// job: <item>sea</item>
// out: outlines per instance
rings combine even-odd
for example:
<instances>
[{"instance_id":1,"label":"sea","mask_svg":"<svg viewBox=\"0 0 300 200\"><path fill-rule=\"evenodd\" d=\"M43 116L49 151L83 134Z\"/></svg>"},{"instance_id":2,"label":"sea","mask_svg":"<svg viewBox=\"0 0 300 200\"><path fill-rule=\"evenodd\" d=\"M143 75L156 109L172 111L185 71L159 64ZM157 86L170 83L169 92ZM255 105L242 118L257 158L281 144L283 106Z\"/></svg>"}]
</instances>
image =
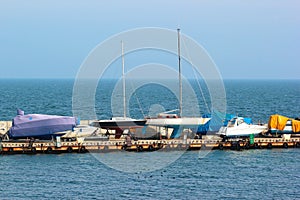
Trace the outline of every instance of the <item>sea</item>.
<instances>
[{"instance_id":1,"label":"sea","mask_svg":"<svg viewBox=\"0 0 300 200\"><path fill-rule=\"evenodd\" d=\"M131 152L92 153L17 155L0 155L0 199L145 199L300 199L300 149L294 148L286 149L272 149L232 151L227 150L172 152L137 153ZM11 120L15 117L17 109L22 109L26 113L34 113L72 116L76 114L81 120L88 119L95 116L99 119L107 119L113 116L123 115L123 96L117 88L117 80L100 80L95 90L87 88L81 93L88 96L80 98L74 95L74 80L70 79L0 79L0 120ZM183 106L184 114L192 116L206 114L216 109L220 104L227 113L252 118L253 122L267 123L270 115L279 114L293 118L300 117L300 80L223 80L225 95L212 94L214 88L204 81L189 80L193 92L189 92L183 87ZM134 87L135 82L127 82L126 94L127 108L127 115L134 118L141 118L154 115L161 111L167 111L178 108L179 104L177 93L177 82L166 84L157 84L160 82L152 82ZM92 97L94 104L91 108L85 105L86 99ZM173 84L175 88L167 87Z\"/></svg>"}]
</instances>

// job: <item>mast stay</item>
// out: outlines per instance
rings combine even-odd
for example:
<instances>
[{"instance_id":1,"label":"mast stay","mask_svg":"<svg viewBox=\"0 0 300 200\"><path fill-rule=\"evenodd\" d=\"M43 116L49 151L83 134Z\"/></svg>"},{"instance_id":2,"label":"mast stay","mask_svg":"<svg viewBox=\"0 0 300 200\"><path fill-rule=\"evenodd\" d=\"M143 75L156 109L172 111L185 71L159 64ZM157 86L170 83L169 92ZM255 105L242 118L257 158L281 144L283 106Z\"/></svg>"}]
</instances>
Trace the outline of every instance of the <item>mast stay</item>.
<instances>
[{"instance_id":1,"label":"mast stay","mask_svg":"<svg viewBox=\"0 0 300 200\"><path fill-rule=\"evenodd\" d=\"M123 89L123 110L124 114L123 112L123 117L126 118L126 87L125 83L126 85L125 80L125 68L124 53L124 48L123 41L121 41L122 55L122 73Z\"/></svg>"},{"instance_id":2,"label":"mast stay","mask_svg":"<svg viewBox=\"0 0 300 200\"><path fill-rule=\"evenodd\" d=\"M182 117L182 83L181 68L181 62L180 47L180 30L178 27L177 31L178 37L178 63L179 79L179 102L180 100L179 105L179 116Z\"/></svg>"}]
</instances>

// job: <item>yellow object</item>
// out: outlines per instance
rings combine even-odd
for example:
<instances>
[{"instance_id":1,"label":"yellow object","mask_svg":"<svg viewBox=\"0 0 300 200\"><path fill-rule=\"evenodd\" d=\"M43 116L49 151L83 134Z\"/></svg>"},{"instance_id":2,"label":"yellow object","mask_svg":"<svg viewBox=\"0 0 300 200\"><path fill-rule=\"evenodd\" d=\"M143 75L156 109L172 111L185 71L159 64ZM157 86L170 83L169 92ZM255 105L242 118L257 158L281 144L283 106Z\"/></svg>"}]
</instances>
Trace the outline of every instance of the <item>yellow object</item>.
<instances>
[{"instance_id":1,"label":"yellow object","mask_svg":"<svg viewBox=\"0 0 300 200\"><path fill-rule=\"evenodd\" d=\"M277 128L277 115L271 115L269 119L268 127L269 129L273 128Z\"/></svg>"},{"instance_id":2,"label":"yellow object","mask_svg":"<svg viewBox=\"0 0 300 200\"><path fill-rule=\"evenodd\" d=\"M271 115L270 117L268 127L269 125L269 129L272 128L277 129L283 131L285 127L287 122L289 119L288 117L282 116L277 114L275 115Z\"/></svg>"},{"instance_id":3,"label":"yellow object","mask_svg":"<svg viewBox=\"0 0 300 200\"><path fill-rule=\"evenodd\" d=\"M299 132L300 132L300 121L296 120L292 120L292 129L294 133Z\"/></svg>"}]
</instances>

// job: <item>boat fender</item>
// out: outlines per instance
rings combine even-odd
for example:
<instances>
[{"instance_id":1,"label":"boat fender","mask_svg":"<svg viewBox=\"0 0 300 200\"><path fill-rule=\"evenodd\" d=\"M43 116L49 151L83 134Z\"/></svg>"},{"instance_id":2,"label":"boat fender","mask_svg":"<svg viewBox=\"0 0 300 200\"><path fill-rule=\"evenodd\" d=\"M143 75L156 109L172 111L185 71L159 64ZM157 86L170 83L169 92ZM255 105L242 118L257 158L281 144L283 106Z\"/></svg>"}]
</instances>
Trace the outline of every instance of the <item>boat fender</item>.
<instances>
[{"instance_id":1,"label":"boat fender","mask_svg":"<svg viewBox=\"0 0 300 200\"><path fill-rule=\"evenodd\" d=\"M148 149L149 151L153 151L154 149L152 145L149 145Z\"/></svg>"},{"instance_id":2,"label":"boat fender","mask_svg":"<svg viewBox=\"0 0 300 200\"><path fill-rule=\"evenodd\" d=\"M46 151L48 153L52 153L52 148L50 147L48 147Z\"/></svg>"},{"instance_id":3,"label":"boat fender","mask_svg":"<svg viewBox=\"0 0 300 200\"><path fill-rule=\"evenodd\" d=\"M141 152L143 151L143 146L141 145L139 145L137 149L140 153Z\"/></svg>"},{"instance_id":4,"label":"boat fender","mask_svg":"<svg viewBox=\"0 0 300 200\"><path fill-rule=\"evenodd\" d=\"M286 148L288 148L288 144L285 142L284 144L283 142L283 147Z\"/></svg>"},{"instance_id":5,"label":"boat fender","mask_svg":"<svg viewBox=\"0 0 300 200\"><path fill-rule=\"evenodd\" d=\"M190 145L187 146L187 151L188 151L192 150L192 146Z\"/></svg>"},{"instance_id":6,"label":"boat fender","mask_svg":"<svg viewBox=\"0 0 300 200\"><path fill-rule=\"evenodd\" d=\"M82 153L85 153L86 151L85 147L83 145L80 149L81 154Z\"/></svg>"},{"instance_id":7,"label":"boat fender","mask_svg":"<svg viewBox=\"0 0 300 200\"><path fill-rule=\"evenodd\" d=\"M32 147L31 150L32 153L36 153L36 148L34 147Z\"/></svg>"},{"instance_id":8,"label":"boat fender","mask_svg":"<svg viewBox=\"0 0 300 200\"><path fill-rule=\"evenodd\" d=\"M163 144L162 143L158 143L158 147L159 149L163 148Z\"/></svg>"},{"instance_id":9,"label":"boat fender","mask_svg":"<svg viewBox=\"0 0 300 200\"><path fill-rule=\"evenodd\" d=\"M9 152L13 152L14 150L11 146L8 150Z\"/></svg>"},{"instance_id":10,"label":"boat fender","mask_svg":"<svg viewBox=\"0 0 300 200\"><path fill-rule=\"evenodd\" d=\"M239 150L237 151L241 150L240 142L237 142L236 145L236 150Z\"/></svg>"},{"instance_id":11,"label":"boat fender","mask_svg":"<svg viewBox=\"0 0 300 200\"><path fill-rule=\"evenodd\" d=\"M123 145L121 149L126 151L127 149L127 145Z\"/></svg>"},{"instance_id":12,"label":"boat fender","mask_svg":"<svg viewBox=\"0 0 300 200\"><path fill-rule=\"evenodd\" d=\"M72 147L69 146L67 149L68 154L69 153L72 153L73 150Z\"/></svg>"},{"instance_id":13,"label":"boat fender","mask_svg":"<svg viewBox=\"0 0 300 200\"><path fill-rule=\"evenodd\" d=\"M272 143L268 143L267 148L270 149L272 148Z\"/></svg>"},{"instance_id":14,"label":"boat fender","mask_svg":"<svg viewBox=\"0 0 300 200\"><path fill-rule=\"evenodd\" d=\"M108 150L108 146L105 145L104 148L105 152L106 151Z\"/></svg>"},{"instance_id":15,"label":"boat fender","mask_svg":"<svg viewBox=\"0 0 300 200\"><path fill-rule=\"evenodd\" d=\"M245 149L249 149L250 144L248 143L250 142L246 142L245 146L244 147Z\"/></svg>"},{"instance_id":16,"label":"boat fender","mask_svg":"<svg viewBox=\"0 0 300 200\"><path fill-rule=\"evenodd\" d=\"M258 148L258 143L254 143L254 148Z\"/></svg>"},{"instance_id":17,"label":"boat fender","mask_svg":"<svg viewBox=\"0 0 300 200\"><path fill-rule=\"evenodd\" d=\"M223 150L224 147L223 144L219 144L219 150Z\"/></svg>"},{"instance_id":18,"label":"boat fender","mask_svg":"<svg viewBox=\"0 0 300 200\"><path fill-rule=\"evenodd\" d=\"M300 142L297 142L296 145L297 149L298 148L300 147Z\"/></svg>"}]
</instances>

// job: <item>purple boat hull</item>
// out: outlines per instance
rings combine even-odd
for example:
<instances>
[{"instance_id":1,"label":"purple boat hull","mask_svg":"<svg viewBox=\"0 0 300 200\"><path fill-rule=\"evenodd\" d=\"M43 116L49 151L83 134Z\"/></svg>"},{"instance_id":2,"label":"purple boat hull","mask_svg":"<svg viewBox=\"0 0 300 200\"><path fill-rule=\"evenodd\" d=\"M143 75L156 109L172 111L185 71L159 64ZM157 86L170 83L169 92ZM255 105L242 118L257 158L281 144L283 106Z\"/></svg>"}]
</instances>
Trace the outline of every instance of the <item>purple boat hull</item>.
<instances>
[{"instance_id":1,"label":"purple boat hull","mask_svg":"<svg viewBox=\"0 0 300 200\"><path fill-rule=\"evenodd\" d=\"M66 130L71 130L77 125L77 121L75 117L63 116L50 115L34 114L29 114L27 115L20 115L16 116L13 120L13 124L9 132L9 137L14 139L27 138L50 138L55 135L55 136L60 135L56 132L68 131Z\"/></svg>"}]
</instances>

